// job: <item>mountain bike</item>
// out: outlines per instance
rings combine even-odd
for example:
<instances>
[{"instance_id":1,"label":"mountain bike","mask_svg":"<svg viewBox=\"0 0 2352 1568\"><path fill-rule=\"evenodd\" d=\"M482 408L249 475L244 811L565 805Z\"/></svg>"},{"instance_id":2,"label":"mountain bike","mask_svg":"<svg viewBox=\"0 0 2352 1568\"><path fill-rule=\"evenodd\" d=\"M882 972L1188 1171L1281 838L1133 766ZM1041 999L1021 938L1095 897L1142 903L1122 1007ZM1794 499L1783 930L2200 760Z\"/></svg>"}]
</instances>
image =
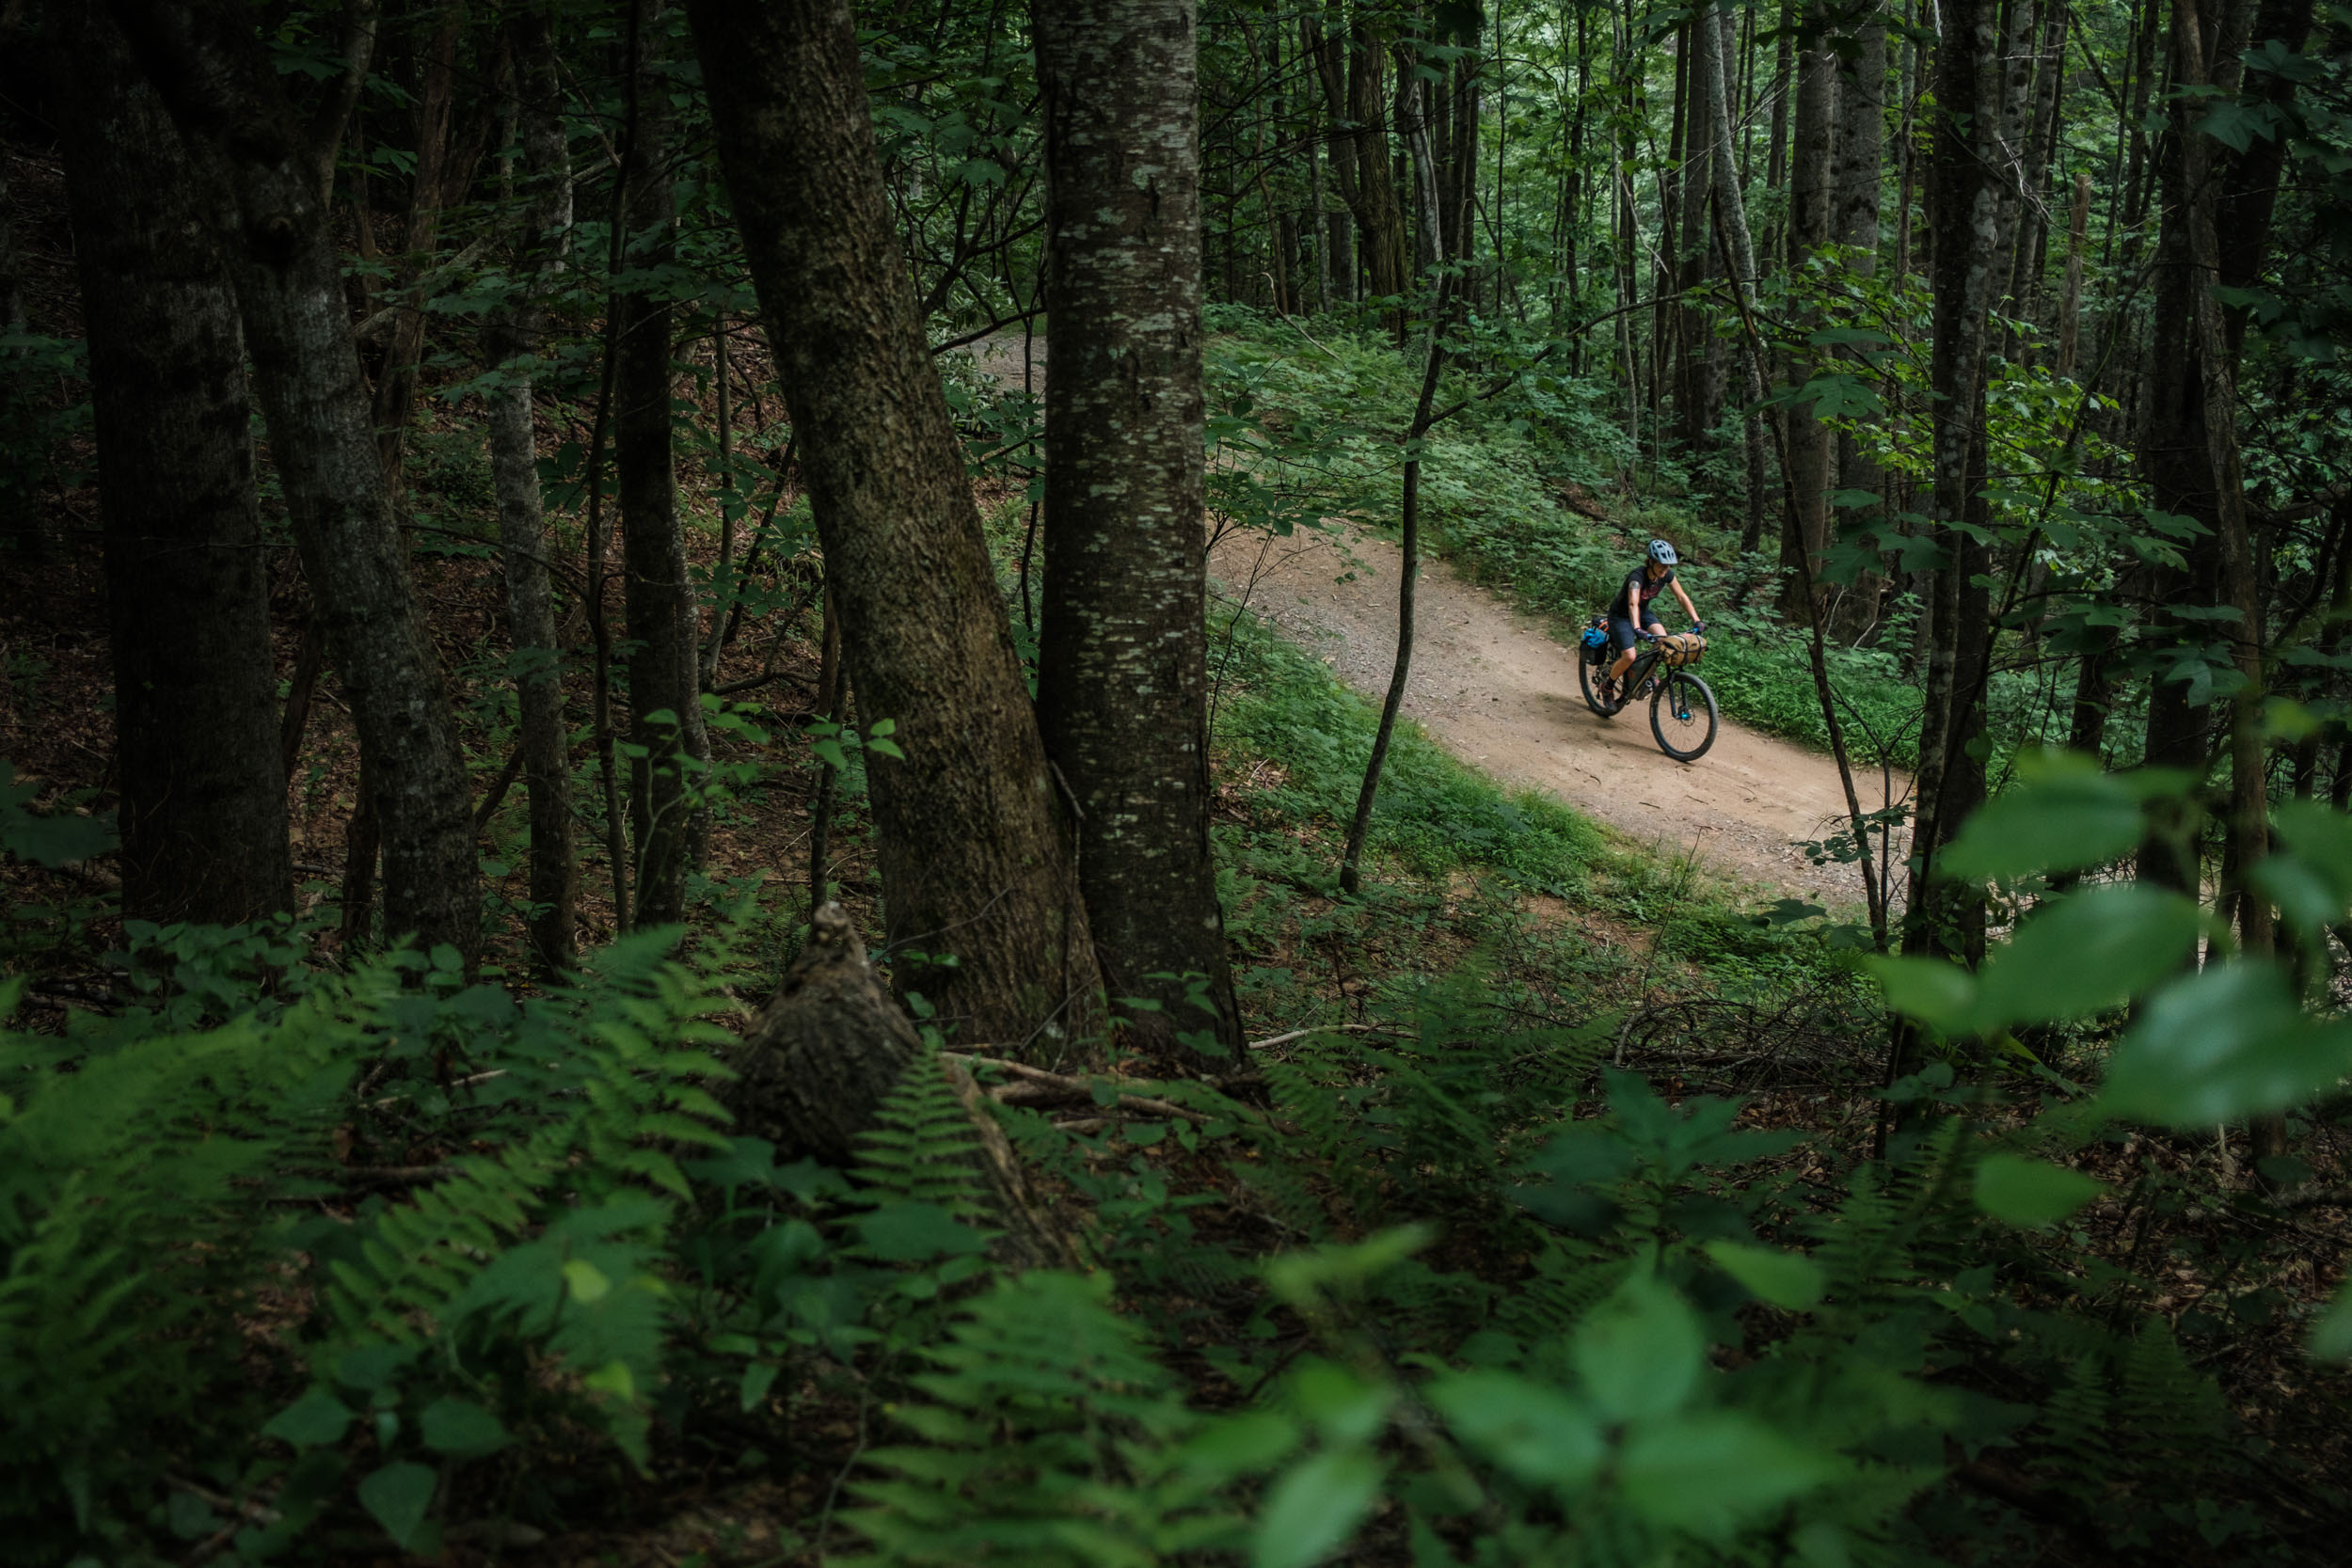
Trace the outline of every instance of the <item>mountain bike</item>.
<instances>
[{"instance_id":1,"label":"mountain bike","mask_svg":"<svg viewBox=\"0 0 2352 1568\"><path fill-rule=\"evenodd\" d=\"M1612 719L1641 695L1649 695L1651 731L1661 752L1679 762L1693 762L1708 752L1718 734L1718 709L1712 689L1691 669L1705 653L1705 639L1697 630L1686 637L1639 634L1643 646L1626 673L1617 703L1603 702L1600 684L1614 657L1604 615L1595 615L1580 640L1578 665L1584 701L1600 719Z\"/></svg>"}]
</instances>

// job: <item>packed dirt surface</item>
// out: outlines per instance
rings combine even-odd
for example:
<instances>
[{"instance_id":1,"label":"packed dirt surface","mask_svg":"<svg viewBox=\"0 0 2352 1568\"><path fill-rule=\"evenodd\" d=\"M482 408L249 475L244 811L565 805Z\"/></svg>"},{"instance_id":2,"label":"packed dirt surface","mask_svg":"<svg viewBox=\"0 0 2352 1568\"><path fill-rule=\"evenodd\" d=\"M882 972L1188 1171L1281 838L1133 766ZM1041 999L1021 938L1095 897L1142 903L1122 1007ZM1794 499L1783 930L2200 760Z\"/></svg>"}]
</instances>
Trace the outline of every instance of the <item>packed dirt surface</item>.
<instances>
[{"instance_id":1,"label":"packed dirt surface","mask_svg":"<svg viewBox=\"0 0 2352 1568\"><path fill-rule=\"evenodd\" d=\"M1604 721L1582 701L1574 654L1539 623L1460 578L1443 562L1424 561L1417 597L1414 651L1403 711L1457 757L1508 784L1543 790L1669 857L1687 856L1719 874L1835 909L1862 903L1859 875L1851 865L1814 866L1794 844L1841 832L1847 806L1830 757L1724 721L1714 745L1696 764L1677 764L1656 747L1645 701ZM1374 702L1383 699L1393 668L1399 550L1391 544L1352 532L1276 538L1237 532L1216 544L1210 567L1228 596L1275 625ZM1867 810L1880 804L1880 779L1856 780Z\"/></svg>"}]
</instances>

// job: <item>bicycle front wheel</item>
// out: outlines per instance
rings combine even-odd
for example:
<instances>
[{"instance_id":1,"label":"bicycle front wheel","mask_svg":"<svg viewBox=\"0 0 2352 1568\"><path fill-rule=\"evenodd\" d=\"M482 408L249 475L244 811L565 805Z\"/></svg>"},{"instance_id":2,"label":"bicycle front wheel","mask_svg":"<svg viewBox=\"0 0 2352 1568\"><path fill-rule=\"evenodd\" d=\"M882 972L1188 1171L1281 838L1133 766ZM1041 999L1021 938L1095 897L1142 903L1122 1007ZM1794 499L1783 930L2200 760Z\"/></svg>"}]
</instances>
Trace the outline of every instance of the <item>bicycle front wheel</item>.
<instances>
[{"instance_id":1,"label":"bicycle front wheel","mask_svg":"<svg viewBox=\"0 0 2352 1568\"><path fill-rule=\"evenodd\" d=\"M1717 736L1718 714L1714 695L1704 680L1683 669L1662 673L1651 704L1650 720L1654 736L1662 752L1678 762L1694 762L1708 751Z\"/></svg>"}]
</instances>

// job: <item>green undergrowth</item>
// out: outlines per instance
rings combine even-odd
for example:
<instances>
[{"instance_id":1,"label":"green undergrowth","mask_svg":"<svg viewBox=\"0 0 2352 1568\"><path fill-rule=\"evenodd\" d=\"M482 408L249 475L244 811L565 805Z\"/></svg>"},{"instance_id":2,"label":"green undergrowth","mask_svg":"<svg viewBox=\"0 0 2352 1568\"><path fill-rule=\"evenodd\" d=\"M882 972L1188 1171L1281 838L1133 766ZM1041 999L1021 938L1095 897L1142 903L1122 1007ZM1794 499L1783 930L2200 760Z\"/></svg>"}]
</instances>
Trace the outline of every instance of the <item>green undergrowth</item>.
<instances>
[{"instance_id":1,"label":"green undergrowth","mask_svg":"<svg viewBox=\"0 0 2352 1568\"><path fill-rule=\"evenodd\" d=\"M1599 830L1565 804L1537 791L1510 790L1454 758L1408 721L1400 722L1384 768L1369 844L1373 875L1388 862L1419 877L1441 876L1466 864L1491 869L1526 891L1568 896L1581 893L1611 852ZM1376 709L1320 663L1244 610L1218 606L1212 626L1223 644L1213 652L1212 673L1217 683L1216 738L1230 750L1275 764L1250 796L1255 807L1295 825L1322 821L1342 829L1351 818L1377 722Z\"/></svg>"}]
</instances>

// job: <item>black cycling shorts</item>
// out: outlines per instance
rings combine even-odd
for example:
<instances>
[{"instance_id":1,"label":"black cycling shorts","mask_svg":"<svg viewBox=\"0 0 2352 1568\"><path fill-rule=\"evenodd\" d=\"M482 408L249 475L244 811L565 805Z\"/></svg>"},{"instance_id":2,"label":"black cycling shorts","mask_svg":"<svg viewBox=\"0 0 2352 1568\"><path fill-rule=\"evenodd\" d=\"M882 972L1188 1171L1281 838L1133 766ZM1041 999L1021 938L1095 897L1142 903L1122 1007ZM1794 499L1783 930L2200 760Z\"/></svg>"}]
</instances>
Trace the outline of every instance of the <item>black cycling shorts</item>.
<instances>
[{"instance_id":1,"label":"black cycling shorts","mask_svg":"<svg viewBox=\"0 0 2352 1568\"><path fill-rule=\"evenodd\" d=\"M1627 618L1612 614L1607 618L1611 643L1613 650L1620 654L1632 649L1637 645L1639 635L1634 622Z\"/></svg>"}]
</instances>

